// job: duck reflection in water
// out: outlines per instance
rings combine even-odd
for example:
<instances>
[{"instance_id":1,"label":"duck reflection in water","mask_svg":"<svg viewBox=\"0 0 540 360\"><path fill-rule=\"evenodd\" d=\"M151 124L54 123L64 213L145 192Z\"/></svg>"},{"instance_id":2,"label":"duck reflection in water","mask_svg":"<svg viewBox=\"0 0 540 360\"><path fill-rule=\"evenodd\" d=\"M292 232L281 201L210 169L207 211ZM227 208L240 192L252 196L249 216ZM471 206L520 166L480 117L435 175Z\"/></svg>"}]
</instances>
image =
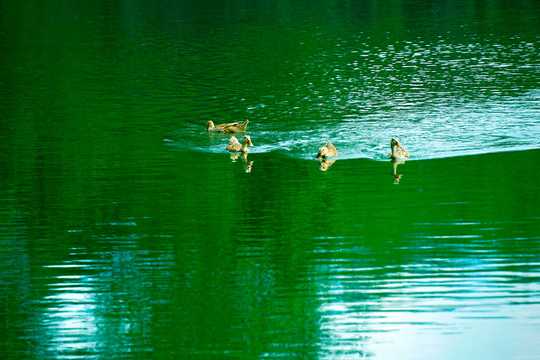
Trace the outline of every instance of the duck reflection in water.
<instances>
[{"instance_id":1,"label":"duck reflection in water","mask_svg":"<svg viewBox=\"0 0 540 360\"><path fill-rule=\"evenodd\" d=\"M319 159L319 170L323 171L327 171L330 166L335 162L335 160Z\"/></svg>"},{"instance_id":2,"label":"duck reflection in water","mask_svg":"<svg viewBox=\"0 0 540 360\"><path fill-rule=\"evenodd\" d=\"M392 166L392 173L393 183L398 185L402 177L402 174L398 174L397 172L397 168L399 164L403 164L406 162L403 160L399 160L393 159L391 160Z\"/></svg>"},{"instance_id":3,"label":"duck reflection in water","mask_svg":"<svg viewBox=\"0 0 540 360\"><path fill-rule=\"evenodd\" d=\"M238 158L241 158L244 169L244 170L246 173L250 173L252 169L252 166L254 161L248 161L247 156L249 155L246 153L241 153L243 154L236 153L232 153L234 154L230 154L230 159L231 157L232 162L236 162Z\"/></svg>"}]
</instances>

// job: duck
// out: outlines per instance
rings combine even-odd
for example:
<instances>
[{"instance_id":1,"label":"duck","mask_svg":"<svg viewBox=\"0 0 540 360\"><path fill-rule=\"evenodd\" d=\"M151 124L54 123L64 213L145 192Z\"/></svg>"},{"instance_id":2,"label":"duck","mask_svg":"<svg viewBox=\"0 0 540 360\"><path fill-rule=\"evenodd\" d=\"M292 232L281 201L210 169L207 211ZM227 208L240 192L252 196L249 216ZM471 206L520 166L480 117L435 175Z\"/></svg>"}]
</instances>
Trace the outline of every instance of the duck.
<instances>
[{"instance_id":1,"label":"duck","mask_svg":"<svg viewBox=\"0 0 540 360\"><path fill-rule=\"evenodd\" d=\"M247 147L248 145L253 147L253 143L252 143L249 135L244 135L242 139L242 143L240 143L236 137L232 136L228 145L225 149L231 152L239 152L246 153L250 151Z\"/></svg>"},{"instance_id":2,"label":"duck","mask_svg":"<svg viewBox=\"0 0 540 360\"><path fill-rule=\"evenodd\" d=\"M214 125L213 121L209 120L206 124L206 128L208 132L215 132L230 133L245 132L248 124L250 120L247 120L242 123L234 122L236 123L228 123L224 124Z\"/></svg>"},{"instance_id":3,"label":"duck","mask_svg":"<svg viewBox=\"0 0 540 360\"><path fill-rule=\"evenodd\" d=\"M391 146L391 151L388 156L388 158L393 159L401 159L408 158L409 154L399 142L398 138L397 137L393 137L390 144Z\"/></svg>"},{"instance_id":4,"label":"duck","mask_svg":"<svg viewBox=\"0 0 540 360\"><path fill-rule=\"evenodd\" d=\"M329 139L324 146L320 148L317 154L317 158L319 159L323 159L334 156L339 156L339 152L338 151L333 144L332 145Z\"/></svg>"}]
</instances>

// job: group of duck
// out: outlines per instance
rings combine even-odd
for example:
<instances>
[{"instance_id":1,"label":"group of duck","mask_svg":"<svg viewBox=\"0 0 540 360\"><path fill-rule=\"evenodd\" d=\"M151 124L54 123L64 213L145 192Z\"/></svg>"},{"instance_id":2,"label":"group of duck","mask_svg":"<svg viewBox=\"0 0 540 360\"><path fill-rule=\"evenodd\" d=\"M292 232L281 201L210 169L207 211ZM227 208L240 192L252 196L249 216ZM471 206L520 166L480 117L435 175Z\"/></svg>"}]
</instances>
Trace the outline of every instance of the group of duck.
<instances>
[{"instance_id":1,"label":"group of duck","mask_svg":"<svg viewBox=\"0 0 540 360\"><path fill-rule=\"evenodd\" d=\"M245 133L250 120L247 120L241 123L238 122L215 125L211 120L206 123L206 128L208 132L231 133ZM241 142L234 136L232 136L225 150L235 153L243 153L245 154L250 151L248 146L253 146L250 136L246 134L243 137ZM397 137L393 137L390 143L391 151L387 157L391 159L405 159L409 157L409 154L400 143ZM320 161L331 157L339 156L339 153L335 146L328 140L324 146L320 147L316 156Z\"/></svg>"}]
</instances>

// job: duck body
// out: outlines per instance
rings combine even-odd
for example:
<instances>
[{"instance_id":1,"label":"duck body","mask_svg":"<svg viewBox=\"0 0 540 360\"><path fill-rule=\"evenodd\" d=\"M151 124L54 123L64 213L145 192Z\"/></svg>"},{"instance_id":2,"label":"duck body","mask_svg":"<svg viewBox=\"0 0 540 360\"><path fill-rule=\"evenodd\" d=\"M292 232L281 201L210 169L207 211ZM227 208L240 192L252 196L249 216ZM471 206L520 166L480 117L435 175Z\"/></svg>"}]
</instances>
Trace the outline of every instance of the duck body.
<instances>
[{"instance_id":1,"label":"duck body","mask_svg":"<svg viewBox=\"0 0 540 360\"><path fill-rule=\"evenodd\" d=\"M393 159L405 159L409 157L409 154L399 142L398 138L396 137L395 137L391 139L391 151L388 156L388 158Z\"/></svg>"},{"instance_id":2,"label":"duck body","mask_svg":"<svg viewBox=\"0 0 540 360\"><path fill-rule=\"evenodd\" d=\"M320 159L324 159L329 157L338 156L339 156L339 152L338 151L333 144L332 145L329 139L324 146L320 148L317 154L317 158Z\"/></svg>"},{"instance_id":3,"label":"duck body","mask_svg":"<svg viewBox=\"0 0 540 360\"><path fill-rule=\"evenodd\" d=\"M249 120L244 121L246 122L240 123L236 122L234 123L230 123L215 125L211 120L206 123L206 128L208 132L234 133L241 132L245 132L248 124Z\"/></svg>"},{"instance_id":4,"label":"duck body","mask_svg":"<svg viewBox=\"0 0 540 360\"><path fill-rule=\"evenodd\" d=\"M253 144L250 139L249 135L245 135L242 139L242 143L240 143L236 137L232 136L228 145L225 149L231 152L239 152L246 153L250 151L248 147L246 146L253 146Z\"/></svg>"}]
</instances>

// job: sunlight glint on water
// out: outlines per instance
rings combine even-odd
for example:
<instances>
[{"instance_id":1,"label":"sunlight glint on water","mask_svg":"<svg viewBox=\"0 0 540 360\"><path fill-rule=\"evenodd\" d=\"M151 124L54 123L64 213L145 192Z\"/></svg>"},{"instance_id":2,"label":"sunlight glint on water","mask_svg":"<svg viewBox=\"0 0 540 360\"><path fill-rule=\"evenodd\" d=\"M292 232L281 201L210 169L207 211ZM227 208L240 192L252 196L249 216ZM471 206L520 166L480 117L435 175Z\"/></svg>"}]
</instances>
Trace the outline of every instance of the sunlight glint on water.
<instances>
[{"instance_id":1,"label":"sunlight glint on water","mask_svg":"<svg viewBox=\"0 0 540 360\"><path fill-rule=\"evenodd\" d=\"M496 38L468 39L469 43L450 43L442 38L432 43L384 40L389 44L382 47L375 45L370 37L360 36L331 47L322 49L304 63L297 63L298 70L289 74L291 99L283 100L281 95L268 88L260 103L247 106L248 113L244 117L252 120L247 131L258 145L251 152L283 151L296 158L311 158L316 149L329 139L342 150L341 158L384 159L388 153L389 139L398 135L413 159L426 159L518 150L535 149L540 146L540 93L537 89L527 90L516 85L531 80L540 70L536 57L535 44L515 38L507 39L501 45ZM179 129L183 136L192 135L192 141L174 145L202 151L222 152L225 140L206 145L200 135L205 119L191 119ZM305 67L312 70L301 73Z\"/></svg>"}]
</instances>

